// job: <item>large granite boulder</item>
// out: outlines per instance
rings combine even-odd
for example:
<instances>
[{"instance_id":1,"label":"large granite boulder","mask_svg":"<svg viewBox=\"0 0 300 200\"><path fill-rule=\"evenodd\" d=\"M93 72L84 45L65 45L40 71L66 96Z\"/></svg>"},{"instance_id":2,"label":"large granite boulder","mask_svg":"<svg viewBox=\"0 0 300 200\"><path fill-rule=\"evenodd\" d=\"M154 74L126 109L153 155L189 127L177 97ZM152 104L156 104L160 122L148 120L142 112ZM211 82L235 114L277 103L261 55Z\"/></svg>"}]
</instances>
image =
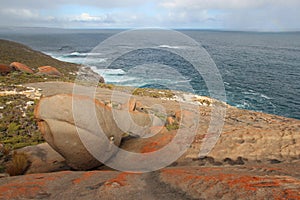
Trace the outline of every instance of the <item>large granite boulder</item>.
<instances>
[{"instance_id":1,"label":"large granite boulder","mask_svg":"<svg viewBox=\"0 0 300 200\"><path fill-rule=\"evenodd\" d=\"M58 71L55 67L49 66L42 66L37 69L39 70L38 74L46 75L51 76L58 76L58 77L62 76L62 73Z\"/></svg>"},{"instance_id":2,"label":"large granite boulder","mask_svg":"<svg viewBox=\"0 0 300 200\"><path fill-rule=\"evenodd\" d=\"M14 62L10 64L10 68L11 67L17 71L20 71L26 73L32 74L34 73L32 69L31 69L27 66L24 64L18 62Z\"/></svg>"},{"instance_id":3,"label":"large granite boulder","mask_svg":"<svg viewBox=\"0 0 300 200\"><path fill-rule=\"evenodd\" d=\"M114 145L119 146L123 132L117 127L113 120L111 111L101 102L82 96L73 96L64 94L66 95L58 95L41 99L35 111L35 116L38 120L39 127L44 136L45 140L49 143L52 148L58 152L65 158L68 165L74 169L83 170L91 169L99 166L102 164L91 154L96 152L102 155L103 163L115 153L116 149ZM80 104L80 110L73 111L73 104ZM76 111L81 113L76 117L74 117ZM99 130L98 122L102 129L102 131ZM91 111L95 107L95 112Z\"/></svg>"},{"instance_id":4,"label":"large granite boulder","mask_svg":"<svg viewBox=\"0 0 300 200\"><path fill-rule=\"evenodd\" d=\"M161 126L164 122L154 115L149 115L145 113L137 112L131 112L127 110L113 110L100 101L85 96L62 94L43 98L39 103L35 111L35 116L38 120L39 127L44 136L45 140L49 143L52 148L58 152L65 158L68 165L74 169L83 170L91 169L99 166L113 156L118 150L122 136L125 132L137 136L146 136L151 133L151 126Z\"/></svg>"}]
</instances>

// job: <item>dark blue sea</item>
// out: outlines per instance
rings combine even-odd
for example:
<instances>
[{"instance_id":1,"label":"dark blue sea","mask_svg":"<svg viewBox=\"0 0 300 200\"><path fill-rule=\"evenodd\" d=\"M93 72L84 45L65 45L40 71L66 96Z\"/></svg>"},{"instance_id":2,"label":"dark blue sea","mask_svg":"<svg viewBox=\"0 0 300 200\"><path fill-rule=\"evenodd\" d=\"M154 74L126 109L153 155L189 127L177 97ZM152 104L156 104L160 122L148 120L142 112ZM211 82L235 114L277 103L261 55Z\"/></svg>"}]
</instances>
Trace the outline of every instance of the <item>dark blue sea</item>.
<instances>
[{"instance_id":1,"label":"dark blue sea","mask_svg":"<svg viewBox=\"0 0 300 200\"><path fill-rule=\"evenodd\" d=\"M292 118L300 119L300 32L280 33L234 32L194 30L180 30L184 34L198 42L200 46L206 50L216 65L221 75L225 87L227 103L240 108L264 112ZM0 30L0 38L20 42L60 60L89 65L96 71L103 75L107 83L140 87L168 88L166 84L172 84L173 89L184 90L183 83L191 85L195 94L211 96L203 79L183 57L171 55L167 48L185 48L181 46L168 46L167 42L161 46L167 51L158 51L154 49L140 49L127 54L120 59L115 60L108 71L100 69L106 61L105 57L92 51L97 45L106 39L122 31L119 30L71 30L49 29L12 29ZM157 76L149 75L147 71L156 70L156 65L171 66L183 76L183 80L179 81L174 73L161 73ZM143 64L147 67L145 73L134 73L131 69L136 66Z\"/></svg>"}]
</instances>

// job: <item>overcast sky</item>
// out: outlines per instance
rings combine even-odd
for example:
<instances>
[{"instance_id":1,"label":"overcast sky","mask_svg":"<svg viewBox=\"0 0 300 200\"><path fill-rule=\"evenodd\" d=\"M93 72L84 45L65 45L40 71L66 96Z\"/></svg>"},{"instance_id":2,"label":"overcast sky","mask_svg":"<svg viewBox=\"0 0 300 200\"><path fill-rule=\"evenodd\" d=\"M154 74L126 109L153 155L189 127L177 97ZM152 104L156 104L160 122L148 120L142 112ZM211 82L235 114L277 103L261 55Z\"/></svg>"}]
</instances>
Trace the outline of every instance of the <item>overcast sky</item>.
<instances>
[{"instance_id":1,"label":"overcast sky","mask_svg":"<svg viewBox=\"0 0 300 200\"><path fill-rule=\"evenodd\" d=\"M0 0L0 26L45 27L70 28L132 28L151 27L174 28L218 29L243 30L274 31L281 31L300 30L300 0L151 0L53 0L49 1L37 0Z\"/></svg>"}]
</instances>

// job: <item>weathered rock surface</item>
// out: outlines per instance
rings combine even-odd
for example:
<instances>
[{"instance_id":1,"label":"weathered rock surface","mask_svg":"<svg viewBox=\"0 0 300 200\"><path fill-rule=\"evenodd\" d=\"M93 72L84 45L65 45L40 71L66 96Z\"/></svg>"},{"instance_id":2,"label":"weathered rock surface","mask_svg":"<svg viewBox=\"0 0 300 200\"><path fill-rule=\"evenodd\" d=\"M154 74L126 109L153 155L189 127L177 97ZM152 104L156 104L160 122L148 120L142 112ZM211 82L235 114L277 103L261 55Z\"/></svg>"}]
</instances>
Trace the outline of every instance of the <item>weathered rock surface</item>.
<instances>
[{"instance_id":1,"label":"weathered rock surface","mask_svg":"<svg viewBox=\"0 0 300 200\"><path fill-rule=\"evenodd\" d=\"M205 167L201 168L197 167L168 168L161 170L160 177L163 182L178 191L185 191L187 195L191 197L191 199L225 199L223 200L232 199L300 199L300 181L299 177L293 177L287 174L285 170L281 168L275 168L263 166L253 166L249 167L237 167L233 168L227 167Z\"/></svg>"},{"instance_id":2,"label":"weathered rock surface","mask_svg":"<svg viewBox=\"0 0 300 200\"><path fill-rule=\"evenodd\" d=\"M84 172L63 172L3 178L0 179L0 199L28 199L32 198L59 199L122 199L181 199L300 199L300 137L300 121L272 115L250 111L242 110L228 106L224 126L220 137L210 153L205 158L199 158L199 151L207 134L208 126L210 122L212 106L199 106L199 126L192 143L184 154L170 166L155 172L137 174L108 170ZM158 151L173 141L178 132L174 130L169 131L163 126L148 127L150 133L155 134L148 138L130 137L124 138L120 146L123 150L144 154ZM162 105L175 122L181 122L183 128L188 130L195 125L192 120L194 113L181 109L178 102L152 98L135 96L131 102L132 106L126 105L126 113L135 114L140 113L138 107L143 107L151 109L154 105ZM63 99L71 95L55 95L62 93L72 93L73 84L57 83L43 83L34 85L41 88L44 95L51 99L51 95L59 96ZM52 114L47 113L43 116L51 116L58 121L63 123L67 118L58 118L64 113L68 112L69 107L55 102L56 108L59 104L60 112L54 109ZM110 90L98 88L96 92L96 97L103 102L109 100L112 94ZM116 151L112 157L107 160L107 164L124 155ZM121 121L126 129L128 114L119 114ZM142 118L142 123L148 123L152 120ZM66 141L55 135L56 141ZM129 161L123 165L131 165L130 158L125 158ZM37 117L43 119L40 123L46 122L47 118ZM69 147L69 154L65 156L73 157ZM62 146L70 146L70 143L63 143ZM43 110L49 110L48 103ZM74 120L70 120L69 125L74 124ZM51 129L51 133L59 129ZM49 132L44 130L45 136ZM82 118L86 118L84 113ZM52 125L47 127L57 127Z\"/></svg>"},{"instance_id":3,"label":"weathered rock surface","mask_svg":"<svg viewBox=\"0 0 300 200\"><path fill-rule=\"evenodd\" d=\"M235 160L239 157L245 158L251 161L257 161L270 162L273 160L277 160L281 162L291 162L300 159L300 121L295 119L288 119L283 117L251 111L242 110L231 107L227 111L227 115L221 136L212 150L208 155L218 161L222 161L227 158ZM195 140L188 154L189 157L197 158L198 150L201 146L203 139L199 134L198 136L198 142ZM204 118L200 123L205 131L205 124L207 122Z\"/></svg>"},{"instance_id":4,"label":"weathered rock surface","mask_svg":"<svg viewBox=\"0 0 300 200\"><path fill-rule=\"evenodd\" d=\"M90 67L83 66L83 68L82 66L77 74L77 81L81 81L92 82L93 84L96 83L105 83L105 81L103 77L97 73L93 71Z\"/></svg>"},{"instance_id":5,"label":"weathered rock surface","mask_svg":"<svg viewBox=\"0 0 300 200\"><path fill-rule=\"evenodd\" d=\"M44 143L34 146L29 146L18 150L16 151L25 153L28 157L30 164L29 168L27 169L26 174L41 173L54 172L61 171L71 169L67 165L64 158L50 147L48 143Z\"/></svg>"},{"instance_id":6,"label":"weathered rock surface","mask_svg":"<svg viewBox=\"0 0 300 200\"><path fill-rule=\"evenodd\" d=\"M101 162L107 161L111 156L115 154L118 149L123 134L128 133L135 135L143 136L151 133L150 127L164 124L161 120L153 115L148 115L144 113L136 112L130 112L122 110L112 110L100 101L91 99L85 96L75 96L64 94L47 97L42 99L36 108L35 113L41 131L44 135L45 140L58 152L65 158L69 166L75 169L83 170L90 169L97 167L101 164L97 159L101 158Z\"/></svg>"},{"instance_id":7,"label":"weathered rock surface","mask_svg":"<svg viewBox=\"0 0 300 200\"><path fill-rule=\"evenodd\" d=\"M14 62L10 64L10 68L11 67L17 71L19 71L27 73L32 74L34 73L32 69L31 69L27 66L24 64L18 62Z\"/></svg>"},{"instance_id":8,"label":"weathered rock surface","mask_svg":"<svg viewBox=\"0 0 300 200\"><path fill-rule=\"evenodd\" d=\"M0 75L6 75L14 70L13 68L7 65L1 64L0 65Z\"/></svg>"},{"instance_id":9,"label":"weathered rock surface","mask_svg":"<svg viewBox=\"0 0 300 200\"><path fill-rule=\"evenodd\" d=\"M240 157L246 160L253 161L259 161L269 163L275 160L282 162L291 162L300 158L300 121L295 119L290 119L278 116L251 111L243 110L228 106L224 126L221 135L213 149L207 156L213 158L217 162L222 162L226 159L236 160ZM193 142L181 159L197 159L204 140L207 135L208 128L211 118L211 107L204 107L199 106L199 126ZM140 102L146 107L150 107L155 104L162 105L166 110L168 114L173 112L180 121L182 116L187 116L184 123L189 124L189 112L184 111L180 111L179 102L158 99L147 97L143 97L135 96L136 101ZM74 85L67 83L55 83L50 83L34 84L38 87L43 89L43 94L47 96L59 93L71 93ZM96 97L101 100L105 101L111 98L112 91L107 89L98 88L96 92ZM128 142L132 143L128 139L124 145ZM140 152L140 149L136 149L136 152ZM148 142L152 139L149 137Z\"/></svg>"},{"instance_id":10,"label":"weathered rock surface","mask_svg":"<svg viewBox=\"0 0 300 200\"><path fill-rule=\"evenodd\" d=\"M75 172L67 171L44 174L35 174L22 176L3 178L0 179L0 199L106 199L116 199L120 200L139 199L159 199L170 200L177 199L181 200L192 199L247 199L251 200L264 199L300 199L300 183L299 174L293 173L300 170L292 165L284 166L279 164L274 166L266 166L256 165L244 167L175 167L166 168L156 172L146 173L140 174L112 171L101 171Z\"/></svg>"},{"instance_id":11,"label":"weathered rock surface","mask_svg":"<svg viewBox=\"0 0 300 200\"><path fill-rule=\"evenodd\" d=\"M44 135L45 140L58 152L65 158L68 165L75 169L79 169L83 170L90 169L97 167L101 164L98 160L93 157L89 151L103 153L103 162L110 158L116 152L114 145L119 146L123 132L117 127L113 120L110 110L102 103L96 100L81 96L61 95L57 95L55 96L43 98L40 102L35 111L35 117L39 120L38 124L41 131ZM76 116L74 119L72 104L80 104L80 107ZM94 115L100 118L99 122L102 128L102 134L98 128L98 123ZM96 107L95 111L92 110ZM88 145L89 149L86 148Z\"/></svg>"},{"instance_id":12,"label":"weathered rock surface","mask_svg":"<svg viewBox=\"0 0 300 200\"><path fill-rule=\"evenodd\" d=\"M62 76L62 72L61 74L55 67L49 66L42 66L37 69L39 70L38 74L46 75L51 76L58 76L58 77Z\"/></svg>"}]
</instances>

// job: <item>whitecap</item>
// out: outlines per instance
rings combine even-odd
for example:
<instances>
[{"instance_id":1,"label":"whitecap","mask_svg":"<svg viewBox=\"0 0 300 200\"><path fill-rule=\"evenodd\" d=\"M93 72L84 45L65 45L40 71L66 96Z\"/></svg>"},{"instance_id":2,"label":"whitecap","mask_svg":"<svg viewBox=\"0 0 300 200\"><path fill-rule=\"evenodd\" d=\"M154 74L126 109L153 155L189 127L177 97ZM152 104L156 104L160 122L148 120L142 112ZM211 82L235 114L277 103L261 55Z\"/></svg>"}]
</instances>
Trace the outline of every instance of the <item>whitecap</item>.
<instances>
[{"instance_id":1,"label":"whitecap","mask_svg":"<svg viewBox=\"0 0 300 200\"><path fill-rule=\"evenodd\" d=\"M161 48L177 49L181 49L179 48L181 47L177 46L163 45L162 45L158 46Z\"/></svg>"},{"instance_id":2,"label":"whitecap","mask_svg":"<svg viewBox=\"0 0 300 200\"><path fill-rule=\"evenodd\" d=\"M268 99L268 100L272 99L272 98L264 94L259 95L263 98Z\"/></svg>"},{"instance_id":3,"label":"whitecap","mask_svg":"<svg viewBox=\"0 0 300 200\"><path fill-rule=\"evenodd\" d=\"M96 67L92 67L93 70L101 75L125 75L126 73L124 70L120 69L99 69Z\"/></svg>"}]
</instances>

